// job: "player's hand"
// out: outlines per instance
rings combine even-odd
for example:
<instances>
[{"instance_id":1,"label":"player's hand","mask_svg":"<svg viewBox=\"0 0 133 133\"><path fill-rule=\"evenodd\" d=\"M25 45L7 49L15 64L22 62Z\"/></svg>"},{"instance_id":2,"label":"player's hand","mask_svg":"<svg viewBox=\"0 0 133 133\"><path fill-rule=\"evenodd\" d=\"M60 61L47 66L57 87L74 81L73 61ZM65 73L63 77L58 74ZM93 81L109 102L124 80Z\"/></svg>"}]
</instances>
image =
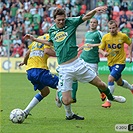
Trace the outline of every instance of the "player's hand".
<instances>
[{"instance_id":1,"label":"player's hand","mask_svg":"<svg viewBox=\"0 0 133 133\"><path fill-rule=\"evenodd\" d=\"M110 54L108 52L104 52L103 55L105 57L106 57Z\"/></svg>"},{"instance_id":2,"label":"player's hand","mask_svg":"<svg viewBox=\"0 0 133 133\"><path fill-rule=\"evenodd\" d=\"M128 57L129 59L129 63L132 63L132 56L129 55Z\"/></svg>"},{"instance_id":3,"label":"player's hand","mask_svg":"<svg viewBox=\"0 0 133 133\"><path fill-rule=\"evenodd\" d=\"M26 63L22 62L20 63L19 63L18 67L19 65L19 67L24 65Z\"/></svg>"},{"instance_id":4,"label":"player's hand","mask_svg":"<svg viewBox=\"0 0 133 133\"><path fill-rule=\"evenodd\" d=\"M30 35L31 34L26 34L24 37L25 40L29 39L33 41L34 41L34 36Z\"/></svg>"},{"instance_id":5,"label":"player's hand","mask_svg":"<svg viewBox=\"0 0 133 133\"><path fill-rule=\"evenodd\" d=\"M107 10L107 6L102 6L95 8L96 12L101 12L102 13L106 11Z\"/></svg>"},{"instance_id":6,"label":"player's hand","mask_svg":"<svg viewBox=\"0 0 133 133\"><path fill-rule=\"evenodd\" d=\"M89 48L93 47L93 44L87 44L88 49Z\"/></svg>"}]
</instances>

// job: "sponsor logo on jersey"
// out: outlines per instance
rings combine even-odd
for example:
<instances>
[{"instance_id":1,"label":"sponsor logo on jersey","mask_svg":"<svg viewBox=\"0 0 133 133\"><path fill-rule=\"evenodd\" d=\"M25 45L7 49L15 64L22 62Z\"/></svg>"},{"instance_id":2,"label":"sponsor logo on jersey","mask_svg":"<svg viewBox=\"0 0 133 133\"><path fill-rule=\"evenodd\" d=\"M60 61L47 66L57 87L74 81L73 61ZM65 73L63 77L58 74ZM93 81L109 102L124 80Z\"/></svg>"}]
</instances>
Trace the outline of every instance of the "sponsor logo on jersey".
<instances>
[{"instance_id":1,"label":"sponsor logo on jersey","mask_svg":"<svg viewBox=\"0 0 133 133\"><path fill-rule=\"evenodd\" d=\"M67 32L65 32L61 31L63 32L58 32L55 37L55 41L57 42L61 42L62 41L68 36Z\"/></svg>"}]
</instances>

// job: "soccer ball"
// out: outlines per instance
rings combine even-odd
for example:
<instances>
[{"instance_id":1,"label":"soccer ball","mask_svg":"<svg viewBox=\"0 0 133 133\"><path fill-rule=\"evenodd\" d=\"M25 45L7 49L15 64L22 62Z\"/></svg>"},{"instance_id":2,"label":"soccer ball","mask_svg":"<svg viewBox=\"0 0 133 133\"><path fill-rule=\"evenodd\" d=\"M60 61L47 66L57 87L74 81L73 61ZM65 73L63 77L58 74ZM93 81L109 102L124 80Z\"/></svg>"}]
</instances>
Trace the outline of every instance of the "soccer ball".
<instances>
[{"instance_id":1,"label":"soccer ball","mask_svg":"<svg viewBox=\"0 0 133 133\"><path fill-rule=\"evenodd\" d=\"M14 123L23 123L25 119L25 115L24 111L18 108L17 109L13 109L10 113L10 120Z\"/></svg>"}]
</instances>

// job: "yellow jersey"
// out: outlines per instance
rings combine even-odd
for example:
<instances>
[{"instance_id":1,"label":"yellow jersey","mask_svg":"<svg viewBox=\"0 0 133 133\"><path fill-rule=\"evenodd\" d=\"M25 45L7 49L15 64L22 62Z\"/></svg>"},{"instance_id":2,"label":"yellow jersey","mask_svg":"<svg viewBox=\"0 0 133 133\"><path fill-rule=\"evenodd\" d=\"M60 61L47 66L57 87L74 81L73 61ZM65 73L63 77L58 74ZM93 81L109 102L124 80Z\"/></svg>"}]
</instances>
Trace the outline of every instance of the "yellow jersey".
<instances>
[{"instance_id":1,"label":"yellow jersey","mask_svg":"<svg viewBox=\"0 0 133 133\"><path fill-rule=\"evenodd\" d=\"M125 64L126 58L126 54L124 50L124 43L125 43L130 46L130 45L132 42L130 38L125 34L120 32L118 32L116 36L113 36L109 33L105 34L102 39L101 44L99 47L100 49L105 50L109 53L109 56L107 56L108 64L108 66L113 66L115 64Z\"/></svg>"},{"instance_id":2,"label":"yellow jersey","mask_svg":"<svg viewBox=\"0 0 133 133\"><path fill-rule=\"evenodd\" d=\"M33 41L28 47L30 51L30 53L27 63L26 70L28 70L32 68L37 68L48 69L47 62L47 60L49 56L46 54L44 54L44 50L45 48L49 48L51 47L44 44ZM49 37L49 34L44 34L44 35L37 37L41 39L47 39L48 41Z\"/></svg>"}]
</instances>

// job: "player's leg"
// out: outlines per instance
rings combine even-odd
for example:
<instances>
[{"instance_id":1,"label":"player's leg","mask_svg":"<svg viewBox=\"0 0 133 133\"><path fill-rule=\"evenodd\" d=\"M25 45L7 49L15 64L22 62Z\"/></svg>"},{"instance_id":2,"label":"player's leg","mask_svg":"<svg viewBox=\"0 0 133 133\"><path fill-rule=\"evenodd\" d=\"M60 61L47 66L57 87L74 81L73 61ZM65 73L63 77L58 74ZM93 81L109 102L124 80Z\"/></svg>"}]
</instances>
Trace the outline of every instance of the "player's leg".
<instances>
[{"instance_id":1,"label":"player's leg","mask_svg":"<svg viewBox=\"0 0 133 133\"><path fill-rule=\"evenodd\" d=\"M128 81L125 80L121 78L118 78L120 79L116 81L117 85L122 87L128 89L133 93L133 85L129 84Z\"/></svg>"},{"instance_id":2,"label":"player's leg","mask_svg":"<svg viewBox=\"0 0 133 133\"><path fill-rule=\"evenodd\" d=\"M110 91L104 82L97 76L93 79L93 80L88 83L92 83L90 84L94 85L102 90L102 92L104 92L106 94L107 98L111 100L112 101L114 99L111 93L110 92Z\"/></svg>"},{"instance_id":3,"label":"player's leg","mask_svg":"<svg viewBox=\"0 0 133 133\"><path fill-rule=\"evenodd\" d=\"M88 64L96 73L98 76L98 63L88 63ZM102 91L102 90L98 88L98 90L100 93L100 97L103 102L106 98L106 96Z\"/></svg>"},{"instance_id":4,"label":"player's leg","mask_svg":"<svg viewBox=\"0 0 133 133\"><path fill-rule=\"evenodd\" d=\"M44 87L41 91L40 89L40 93L36 94L33 98L28 105L24 110L26 117L30 114L30 112L40 101L50 93L50 91L48 87Z\"/></svg>"},{"instance_id":5,"label":"player's leg","mask_svg":"<svg viewBox=\"0 0 133 133\"><path fill-rule=\"evenodd\" d=\"M49 78L48 80L49 77L46 76L49 74L46 74L50 72L49 71L44 69L40 69L36 68L37 69L31 69L27 71L27 75L29 82L30 80L34 87L35 92L37 90L41 91L39 92L41 93L36 94L28 105L24 110L24 111L26 115L26 117L28 116L30 111L45 97L50 93L48 86L49 82ZM37 76L36 74L37 72Z\"/></svg>"},{"instance_id":6,"label":"player's leg","mask_svg":"<svg viewBox=\"0 0 133 133\"><path fill-rule=\"evenodd\" d=\"M114 76L113 78L110 74L108 77L108 87L112 95L114 92L115 87L114 82L115 81ZM102 103L102 107L108 108L106 107L111 107L111 100L107 99L103 105Z\"/></svg>"},{"instance_id":7,"label":"player's leg","mask_svg":"<svg viewBox=\"0 0 133 133\"><path fill-rule=\"evenodd\" d=\"M106 95L109 100L114 101L121 103L123 103L127 100L123 97L121 96L113 96L105 83L97 76L90 82L93 86L94 85L101 89Z\"/></svg>"},{"instance_id":8,"label":"player's leg","mask_svg":"<svg viewBox=\"0 0 133 133\"><path fill-rule=\"evenodd\" d=\"M50 73L47 69L48 73L47 75L45 72L45 78L44 79L46 80L41 82L45 82L45 85L46 83L49 87L53 88L57 88L59 82L60 82L58 77L55 75L50 74ZM85 118L77 115L76 115L72 112L71 105L71 104L67 104L69 105L64 105L65 110L66 114L66 120L76 119L77 120L82 120ZM58 101L58 107L60 103L60 107L62 104L62 100L64 104L64 101L61 91L57 90L58 94L58 99L57 97ZM71 98L71 90L68 90L67 97L68 97L72 100L70 100L71 102L70 103L74 100ZM70 93L70 97L69 95ZM62 85L62 82L61 83Z\"/></svg>"},{"instance_id":9,"label":"player's leg","mask_svg":"<svg viewBox=\"0 0 133 133\"><path fill-rule=\"evenodd\" d=\"M71 71L73 71L73 65L70 64L70 67L69 64L61 66L60 66L59 70L58 68L59 78L58 87L59 91L58 92L58 96L60 100L64 105L64 106L66 113L66 120L70 120L74 119L79 120L84 120L84 117L80 116L77 115L73 113L71 107L71 103L73 102L72 95L72 89L73 91L72 87L73 81L72 75L73 76L71 73ZM75 92L77 91L73 92L76 94ZM71 68L72 66L72 69Z\"/></svg>"},{"instance_id":10,"label":"player's leg","mask_svg":"<svg viewBox=\"0 0 133 133\"><path fill-rule=\"evenodd\" d=\"M122 85L122 83L123 83L121 78L121 74L125 67L125 65L123 64L116 64L116 65L109 67L110 73L109 77L108 78L108 87L110 90L111 94L115 93L114 92L115 86L114 87L114 82L115 80L118 85ZM108 108L106 107L111 107L111 101L107 99L107 100L103 105L102 103L102 107Z\"/></svg>"},{"instance_id":11,"label":"player's leg","mask_svg":"<svg viewBox=\"0 0 133 133\"><path fill-rule=\"evenodd\" d=\"M71 103L76 103L77 99L76 100L76 95L78 87L78 81L73 81L72 88L72 99L73 99ZM62 105L62 101L61 103L62 99L62 95L61 91L58 91L57 89L55 101L56 105L60 108Z\"/></svg>"},{"instance_id":12,"label":"player's leg","mask_svg":"<svg viewBox=\"0 0 133 133\"><path fill-rule=\"evenodd\" d=\"M84 118L85 117L74 114L71 108L71 104L73 101L72 97L71 96L71 90L66 91L68 92L62 92L62 100L65 105L64 106L66 113L66 120L73 120L71 119L80 120L84 120Z\"/></svg>"}]
</instances>

